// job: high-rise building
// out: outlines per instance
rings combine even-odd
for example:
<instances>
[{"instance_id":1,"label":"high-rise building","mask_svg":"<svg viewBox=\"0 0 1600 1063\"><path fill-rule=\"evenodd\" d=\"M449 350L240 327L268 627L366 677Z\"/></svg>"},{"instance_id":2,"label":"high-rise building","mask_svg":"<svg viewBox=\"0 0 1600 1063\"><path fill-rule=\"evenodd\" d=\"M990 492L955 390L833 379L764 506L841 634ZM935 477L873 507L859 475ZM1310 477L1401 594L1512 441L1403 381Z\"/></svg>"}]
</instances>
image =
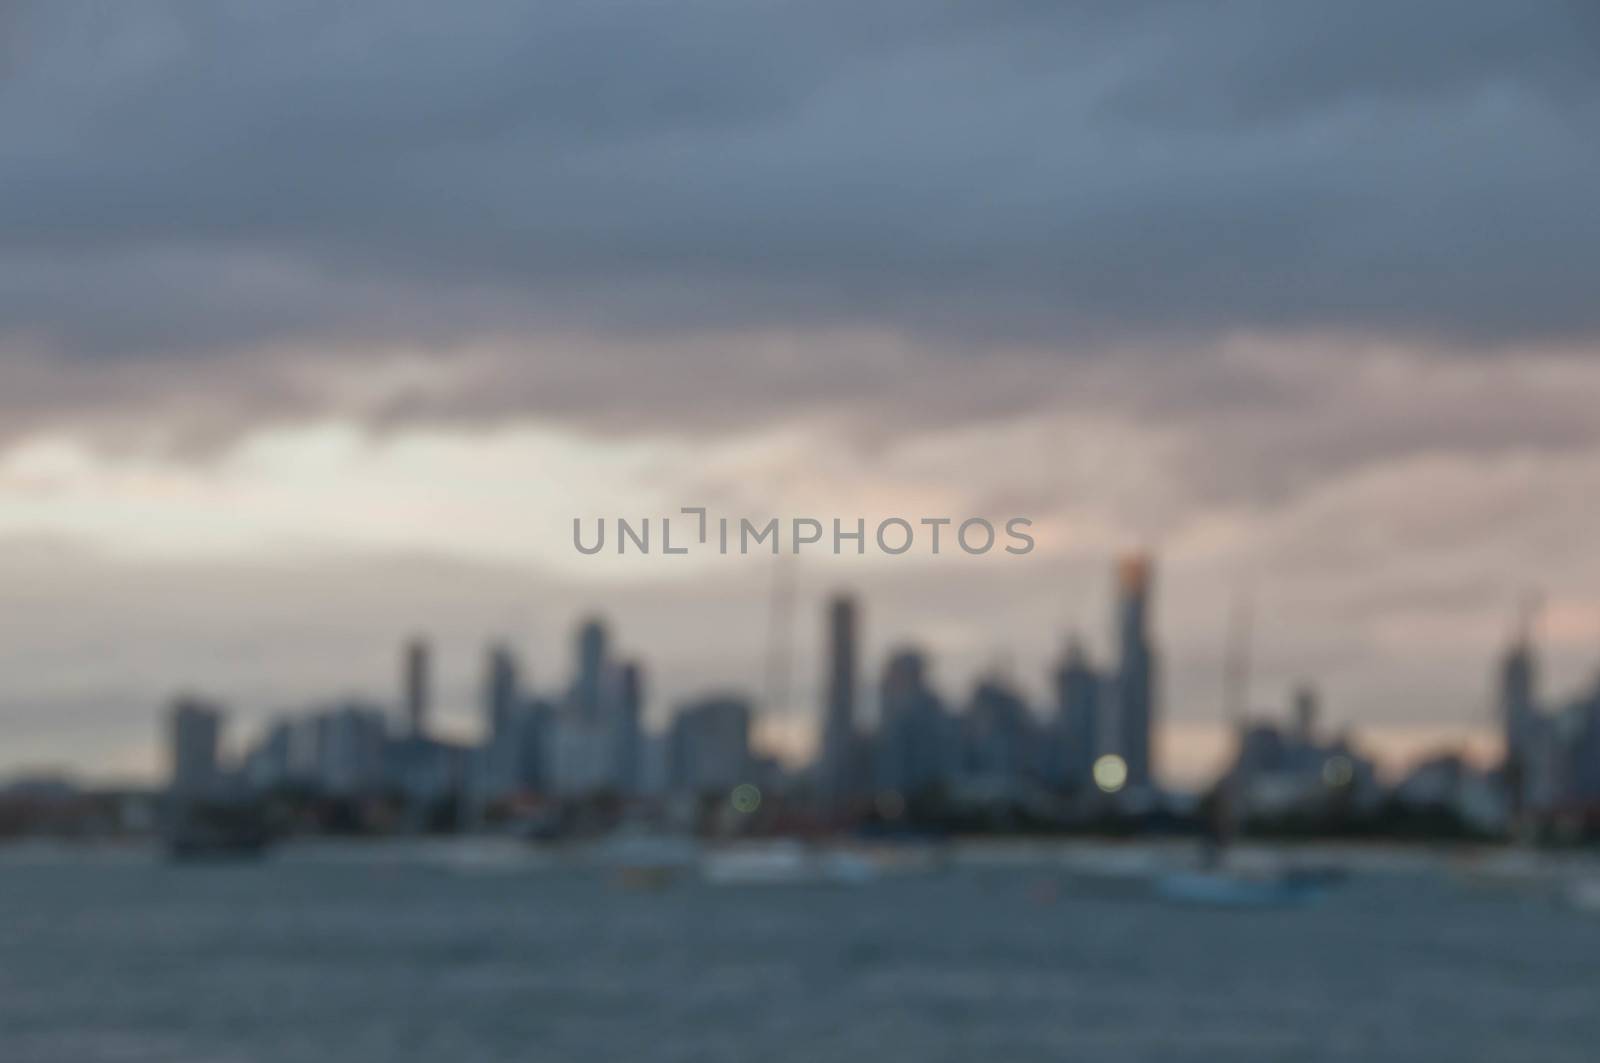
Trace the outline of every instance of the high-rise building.
<instances>
[{"instance_id":1,"label":"high-rise building","mask_svg":"<svg viewBox=\"0 0 1600 1063\"><path fill-rule=\"evenodd\" d=\"M1294 690L1292 697L1293 740L1304 748L1316 745L1318 733L1319 701L1316 689L1309 684L1302 684Z\"/></svg>"},{"instance_id":2,"label":"high-rise building","mask_svg":"<svg viewBox=\"0 0 1600 1063\"><path fill-rule=\"evenodd\" d=\"M267 791L284 785L291 780L292 760L293 720L280 718L273 721L245 759L243 766L244 779L252 790Z\"/></svg>"},{"instance_id":3,"label":"high-rise building","mask_svg":"<svg viewBox=\"0 0 1600 1063\"><path fill-rule=\"evenodd\" d=\"M1153 576L1152 561L1144 555L1133 555L1122 559L1117 568L1117 633L1118 657L1113 692L1112 720L1117 753L1124 759L1127 769L1127 786L1148 788L1153 782L1152 744L1157 706L1157 663L1148 628L1148 615Z\"/></svg>"},{"instance_id":4,"label":"high-rise building","mask_svg":"<svg viewBox=\"0 0 1600 1063\"><path fill-rule=\"evenodd\" d=\"M1526 637L1520 637L1507 652L1501 662L1499 677L1499 700L1505 759L1509 769L1515 771L1522 760L1531 723L1537 713L1536 700L1537 670L1532 648Z\"/></svg>"},{"instance_id":5,"label":"high-rise building","mask_svg":"<svg viewBox=\"0 0 1600 1063\"><path fill-rule=\"evenodd\" d=\"M1075 788L1087 787L1090 782L1094 760L1106 749L1101 720L1105 680L1092 666L1081 643L1074 638L1069 644L1055 675L1056 697L1056 716L1052 729L1051 781L1057 785Z\"/></svg>"},{"instance_id":6,"label":"high-rise building","mask_svg":"<svg viewBox=\"0 0 1600 1063\"><path fill-rule=\"evenodd\" d=\"M487 743L492 746L501 745L511 738L515 715L521 700L517 662L510 649L503 645L495 645L490 648L487 655L484 694L484 720Z\"/></svg>"},{"instance_id":7,"label":"high-rise building","mask_svg":"<svg viewBox=\"0 0 1600 1063\"><path fill-rule=\"evenodd\" d=\"M548 753L545 764L547 779L546 785L550 792L566 797L589 796L612 787L614 783L614 750L608 730L569 712L554 719L546 734Z\"/></svg>"},{"instance_id":8,"label":"high-rise building","mask_svg":"<svg viewBox=\"0 0 1600 1063\"><path fill-rule=\"evenodd\" d=\"M405 646L403 666L403 687L405 720L409 737L420 739L427 737L431 690L430 650L427 641L416 637Z\"/></svg>"},{"instance_id":9,"label":"high-rise building","mask_svg":"<svg viewBox=\"0 0 1600 1063\"><path fill-rule=\"evenodd\" d=\"M614 707L611 729L616 759L615 782L619 792L626 795L638 794L641 788L641 726L644 692L643 668L638 662L629 661L612 670L616 689L611 699Z\"/></svg>"},{"instance_id":10,"label":"high-rise building","mask_svg":"<svg viewBox=\"0 0 1600 1063\"><path fill-rule=\"evenodd\" d=\"M561 712L558 702L542 697L529 698L520 708L517 717L517 781L519 785L542 791L552 790L555 776L553 742Z\"/></svg>"},{"instance_id":11,"label":"high-rise building","mask_svg":"<svg viewBox=\"0 0 1600 1063\"><path fill-rule=\"evenodd\" d=\"M857 634L856 605L852 598L840 595L832 599L828 605L826 638L827 656L824 711L818 763L819 789L825 802L836 806L846 803L855 793L857 658Z\"/></svg>"},{"instance_id":12,"label":"high-rise building","mask_svg":"<svg viewBox=\"0 0 1600 1063\"><path fill-rule=\"evenodd\" d=\"M1024 778L1038 774L1037 751L1033 718L1024 699L999 676L980 679L975 687L966 716L966 743L965 767L968 772L993 782L1015 783Z\"/></svg>"},{"instance_id":13,"label":"high-rise building","mask_svg":"<svg viewBox=\"0 0 1600 1063\"><path fill-rule=\"evenodd\" d=\"M953 725L927 680L925 658L921 652L907 649L895 653L888 662L880 690L880 714L873 772L877 791L911 797L944 778L953 765L956 754Z\"/></svg>"},{"instance_id":14,"label":"high-rise building","mask_svg":"<svg viewBox=\"0 0 1600 1063\"><path fill-rule=\"evenodd\" d=\"M377 791L383 783L386 738L384 713L379 707L353 702L334 707L316 715L315 739L317 743L317 784L324 793L340 796L357 796Z\"/></svg>"},{"instance_id":15,"label":"high-rise building","mask_svg":"<svg viewBox=\"0 0 1600 1063\"><path fill-rule=\"evenodd\" d=\"M207 702L191 698L182 698L174 703L169 714L170 787L174 795L189 798L200 798L215 794L221 780L220 746L224 715L221 709Z\"/></svg>"},{"instance_id":16,"label":"high-rise building","mask_svg":"<svg viewBox=\"0 0 1600 1063\"><path fill-rule=\"evenodd\" d=\"M1557 752L1552 718L1541 710L1538 700L1538 670L1533 644L1533 634L1540 602L1535 596L1525 603L1519 617L1516 636L1501 662L1498 678L1498 698L1504 749L1503 771L1512 812L1518 814L1535 811L1555 801Z\"/></svg>"},{"instance_id":17,"label":"high-rise building","mask_svg":"<svg viewBox=\"0 0 1600 1063\"><path fill-rule=\"evenodd\" d=\"M669 737L668 773L671 786L679 791L701 795L728 790L745 781L750 767L749 743L751 712L748 702L738 697L722 696L709 698L680 708L674 719Z\"/></svg>"},{"instance_id":18,"label":"high-rise building","mask_svg":"<svg viewBox=\"0 0 1600 1063\"><path fill-rule=\"evenodd\" d=\"M592 617L580 626L576 640L577 667L573 690L573 704L578 716L586 723L595 724L601 722L605 708L607 657L607 633L604 622Z\"/></svg>"}]
</instances>

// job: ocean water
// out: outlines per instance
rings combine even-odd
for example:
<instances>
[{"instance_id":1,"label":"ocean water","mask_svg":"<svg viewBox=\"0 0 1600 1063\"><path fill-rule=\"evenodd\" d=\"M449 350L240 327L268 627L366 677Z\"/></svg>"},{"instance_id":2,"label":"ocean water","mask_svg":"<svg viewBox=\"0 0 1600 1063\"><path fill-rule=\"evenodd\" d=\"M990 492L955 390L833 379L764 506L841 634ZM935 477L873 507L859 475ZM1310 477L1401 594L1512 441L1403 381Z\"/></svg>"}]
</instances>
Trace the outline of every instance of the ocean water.
<instances>
[{"instance_id":1,"label":"ocean water","mask_svg":"<svg viewBox=\"0 0 1600 1063\"><path fill-rule=\"evenodd\" d=\"M441 860L437 851L376 846L290 851L253 866L168 866L143 853L0 850L0 1059L7 1063L391 1061L968 1061L1583 1061L1600 1059L1600 922L1536 898L1465 889L1440 873L1362 875L1312 908L1246 912L1178 908L1101 890L1081 896L1056 871L1039 867L959 867L854 886L715 887L688 880L654 892L629 889L605 874L548 860Z\"/></svg>"}]
</instances>

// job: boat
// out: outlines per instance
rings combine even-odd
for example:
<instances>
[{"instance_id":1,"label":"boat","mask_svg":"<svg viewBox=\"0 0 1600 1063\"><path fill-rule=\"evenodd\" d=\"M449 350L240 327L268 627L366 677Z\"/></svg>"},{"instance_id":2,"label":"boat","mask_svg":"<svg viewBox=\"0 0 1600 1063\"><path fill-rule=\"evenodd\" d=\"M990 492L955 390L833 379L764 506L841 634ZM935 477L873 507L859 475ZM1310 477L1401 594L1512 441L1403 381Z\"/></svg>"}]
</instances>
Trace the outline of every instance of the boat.
<instances>
[{"instance_id":1,"label":"boat","mask_svg":"<svg viewBox=\"0 0 1600 1063\"><path fill-rule=\"evenodd\" d=\"M1161 873L1152 882L1152 891L1158 899L1177 904L1240 909L1259 909L1301 905L1321 897L1343 874L1335 869L1314 870L1286 866L1274 856L1263 862L1235 847L1242 830L1243 799L1240 768L1228 769L1216 791L1210 837L1202 850L1198 867ZM1244 703L1249 687L1249 653L1252 615L1248 598L1240 596L1230 617L1229 650L1224 666L1223 713L1242 750L1245 728Z\"/></svg>"},{"instance_id":2,"label":"boat","mask_svg":"<svg viewBox=\"0 0 1600 1063\"><path fill-rule=\"evenodd\" d=\"M220 804L195 804L177 807L162 836L166 856L175 862L230 861L256 859L264 855L275 840L260 812L252 806Z\"/></svg>"},{"instance_id":3,"label":"boat","mask_svg":"<svg viewBox=\"0 0 1600 1063\"><path fill-rule=\"evenodd\" d=\"M1318 874L1287 871L1264 874L1251 874L1223 869L1200 869L1167 873L1154 881L1154 891L1158 897L1174 903L1221 908L1252 909L1295 906L1316 900L1326 892L1330 880Z\"/></svg>"},{"instance_id":4,"label":"boat","mask_svg":"<svg viewBox=\"0 0 1600 1063\"><path fill-rule=\"evenodd\" d=\"M265 855L274 840L266 831L244 827L219 827L203 825L189 825L169 832L164 839L167 857L175 862L232 861L257 859Z\"/></svg>"},{"instance_id":5,"label":"boat","mask_svg":"<svg viewBox=\"0 0 1600 1063\"><path fill-rule=\"evenodd\" d=\"M702 877L709 884L723 886L822 884L858 885L877 879L877 868L866 856L847 850L814 850L797 841L785 840L732 846L707 853L701 860Z\"/></svg>"},{"instance_id":6,"label":"boat","mask_svg":"<svg viewBox=\"0 0 1600 1063\"><path fill-rule=\"evenodd\" d=\"M596 863L610 872L622 886L638 889L659 889L665 887L696 868L700 858L700 847L691 837L628 830L618 833L599 844L592 855Z\"/></svg>"}]
</instances>

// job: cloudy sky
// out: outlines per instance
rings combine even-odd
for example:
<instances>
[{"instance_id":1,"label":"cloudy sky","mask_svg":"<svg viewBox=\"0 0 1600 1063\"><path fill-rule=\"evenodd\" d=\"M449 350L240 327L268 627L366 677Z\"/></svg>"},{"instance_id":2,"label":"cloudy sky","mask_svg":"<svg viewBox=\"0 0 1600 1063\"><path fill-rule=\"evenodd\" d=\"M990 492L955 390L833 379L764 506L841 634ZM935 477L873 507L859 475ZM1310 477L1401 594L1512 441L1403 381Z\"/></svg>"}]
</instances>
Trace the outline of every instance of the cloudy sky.
<instances>
[{"instance_id":1,"label":"cloudy sky","mask_svg":"<svg viewBox=\"0 0 1600 1063\"><path fill-rule=\"evenodd\" d=\"M1392 759L1479 733L1490 718L1490 674L1520 598L1541 590L1547 687L1556 696L1588 683L1600 659L1600 206L1600 10L1574 2L1165 3L723 2L116 4L0 4L0 768L52 764L133 777L156 772L158 708L177 689L205 690L230 702L241 738L268 712L343 693L392 697L399 640L420 630L439 645L446 719L468 729L485 640L513 642L541 686L565 682L570 626L593 609L650 665L653 719L683 695L717 686L761 690L771 560L588 559L571 550L572 517L654 515L697 503L731 515L1032 517L1040 547L1028 557L804 559L795 568L795 683L767 730L791 754L802 750L814 708L821 598L837 588L861 592L871 654L910 640L927 645L952 696L993 668L1036 690L1070 631L1108 653L1110 559L1130 547L1155 551L1170 776L1192 779L1216 753L1223 629L1231 600L1247 593L1258 618L1252 703L1273 710L1299 678L1319 684L1329 716Z\"/></svg>"}]
</instances>

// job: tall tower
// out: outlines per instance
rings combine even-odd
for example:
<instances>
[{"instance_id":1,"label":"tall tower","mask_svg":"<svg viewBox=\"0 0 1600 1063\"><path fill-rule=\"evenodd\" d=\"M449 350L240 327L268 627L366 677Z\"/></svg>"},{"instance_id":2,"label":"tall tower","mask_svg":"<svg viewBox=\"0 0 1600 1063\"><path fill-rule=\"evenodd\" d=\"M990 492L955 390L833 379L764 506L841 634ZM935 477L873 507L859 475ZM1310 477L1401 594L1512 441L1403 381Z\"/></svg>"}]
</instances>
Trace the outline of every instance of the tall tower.
<instances>
[{"instance_id":1,"label":"tall tower","mask_svg":"<svg viewBox=\"0 0 1600 1063\"><path fill-rule=\"evenodd\" d=\"M612 737L615 760L614 775L618 791L625 795L633 795L640 791L641 727L644 693L644 676L642 666L634 660L620 665L615 671L615 708Z\"/></svg>"},{"instance_id":2,"label":"tall tower","mask_svg":"<svg viewBox=\"0 0 1600 1063\"><path fill-rule=\"evenodd\" d=\"M215 789L220 778L220 749L223 714L220 709L208 703L184 697L173 704L169 715L168 732L171 770L170 793L187 798L206 797Z\"/></svg>"},{"instance_id":3,"label":"tall tower","mask_svg":"<svg viewBox=\"0 0 1600 1063\"><path fill-rule=\"evenodd\" d=\"M835 806L845 803L852 796L855 747L855 717L857 682L857 636L856 607L853 598L841 595L830 600L827 613L827 640L828 653L823 724L818 765L820 790L826 802Z\"/></svg>"},{"instance_id":4,"label":"tall tower","mask_svg":"<svg viewBox=\"0 0 1600 1063\"><path fill-rule=\"evenodd\" d=\"M1292 697L1293 713L1293 736L1296 742L1303 747L1309 747L1315 744L1318 734L1319 698L1316 689L1309 684L1302 684L1295 689Z\"/></svg>"},{"instance_id":5,"label":"tall tower","mask_svg":"<svg viewBox=\"0 0 1600 1063\"><path fill-rule=\"evenodd\" d=\"M490 742L499 743L507 739L513 730L515 717L520 701L520 694L516 659L505 645L496 645L489 648L484 695L485 729Z\"/></svg>"},{"instance_id":6,"label":"tall tower","mask_svg":"<svg viewBox=\"0 0 1600 1063\"><path fill-rule=\"evenodd\" d=\"M1529 795L1536 787L1539 764L1533 748L1540 718L1537 702L1537 665L1532 642L1538 602L1529 600L1519 621L1517 636L1502 660L1499 675L1499 702L1504 750L1504 769L1514 809L1520 812L1528 803Z\"/></svg>"},{"instance_id":7,"label":"tall tower","mask_svg":"<svg viewBox=\"0 0 1600 1063\"><path fill-rule=\"evenodd\" d=\"M577 634L576 646L577 658L577 673L574 685L574 701L578 716L586 723L600 723L604 717L603 704L606 692L607 644L607 633L603 622L597 618L591 618L582 624Z\"/></svg>"},{"instance_id":8,"label":"tall tower","mask_svg":"<svg viewBox=\"0 0 1600 1063\"><path fill-rule=\"evenodd\" d=\"M427 642L420 637L412 639L406 646L403 657L403 674L402 678L405 716L408 735L416 739L427 738L431 680L430 651Z\"/></svg>"},{"instance_id":9,"label":"tall tower","mask_svg":"<svg viewBox=\"0 0 1600 1063\"><path fill-rule=\"evenodd\" d=\"M1085 787L1090 781L1093 763L1105 744L1100 725L1103 678L1093 667L1082 644L1075 637L1069 644L1055 675L1057 710L1054 736L1058 745L1053 774L1056 782L1075 787Z\"/></svg>"},{"instance_id":10,"label":"tall tower","mask_svg":"<svg viewBox=\"0 0 1600 1063\"><path fill-rule=\"evenodd\" d=\"M1130 555L1119 562L1117 570L1117 629L1118 657L1113 706L1115 741L1127 767L1127 781L1130 786L1149 786L1153 781L1152 743L1156 709L1156 656L1149 639L1148 616L1153 570L1152 561L1146 555Z\"/></svg>"}]
</instances>

